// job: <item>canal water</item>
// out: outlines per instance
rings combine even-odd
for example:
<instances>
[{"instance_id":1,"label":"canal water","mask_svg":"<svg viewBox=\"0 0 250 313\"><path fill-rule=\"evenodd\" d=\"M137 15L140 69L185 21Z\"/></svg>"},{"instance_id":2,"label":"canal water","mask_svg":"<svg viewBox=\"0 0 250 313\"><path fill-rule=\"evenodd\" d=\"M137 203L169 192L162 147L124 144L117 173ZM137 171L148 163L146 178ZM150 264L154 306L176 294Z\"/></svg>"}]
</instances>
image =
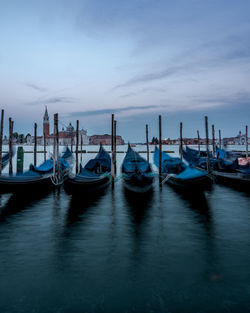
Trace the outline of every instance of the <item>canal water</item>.
<instances>
[{"instance_id":1,"label":"canal water","mask_svg":"<svg viewBox=\"0 0 250 313\"><path fill-rule=\"evenodd\" d=\"M182 195L166 184L159 188L157 179L152 192L142 197L132 197L124 190L122 181L118 178L113 189L109 187L97 197L93 199L83 194L74 199L62 190L44 194L38 199L27 193L22 198L11 195L2 195L0 199L0 313L40 312L38 313L94 312L116 313L145 312L250 312L250 194L219 185L203 195ZM32 154L25 154L26 169L32 159ZM83 155L83 164L95 154ZM125 155L118 154L118 169ZM175 156L178 148L167 146L163 150L175 150ZM145 150L145 147L137 146L136 150ZM122 150L127 147L118 147Z\"/></svg>"}]
</instances>

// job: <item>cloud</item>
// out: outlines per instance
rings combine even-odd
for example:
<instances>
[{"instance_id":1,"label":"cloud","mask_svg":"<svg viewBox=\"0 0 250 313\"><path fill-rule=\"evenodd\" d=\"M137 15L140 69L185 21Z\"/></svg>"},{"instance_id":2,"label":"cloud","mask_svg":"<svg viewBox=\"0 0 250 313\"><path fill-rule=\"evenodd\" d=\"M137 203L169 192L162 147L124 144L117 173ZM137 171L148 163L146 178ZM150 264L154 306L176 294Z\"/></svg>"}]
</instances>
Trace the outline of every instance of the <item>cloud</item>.
<instances>
[{"instance_id":1,"label":"cloud","mask_svg":"<svg viewBox=\"0 0 250 313\"><path fill-rule=\"evenodd\" d=\"M145 93L163 93L167 91L163 88L156 88L150 87L148 88L144 88L137 91L125 94L120 96L120 98L127 98L139 95Z\"/></svg>"},{"instance_id":2,"label":"cloud","mask_svg":"<svg viewBox=\"0 0 250 313\"><path fill-rule=\"evenodd\" d=\"M195 74L208 71L209 69L214 70L221 69L226 66L228 68L237 64L238 67L243 64L249 65L250 55L250 45L247 40L250 34L250 29L241 33L240 31L227 35L218 39L208 40L204 42L193 44L190 46L182 47L181 53L165 58L159 59L155 65L148 64L147 68L153 67L153 70L134 76L123 83L120 84L113 87L113 90L134 86L139 84L148 83L173 77L178 78L185 76L183 75ZM134 93L131 94L133 97Z\"/></svg>"},{"instance_id":3,"label":"cloud","mask_svg":"<svg viewBox=\"0 0 250 313\"><path fill-rule=\"evenodd\" d=\"M137 110L146 110L161 107L157 105L148 105L146 106L131 106L119 108L109 108L97 110L82 111L74 112L68 114L67 117L84 117L88 116L97 115L112 114L112 113L116 114L121 112Z\"/></svg>"},{"instance_id":4,"label":"cloud","mask_svg":"<svg viewBox=\"0 0 250 313\"><path fill-rule=\"evenodd\" d=\"M25 104L30 106L51 104L60 103L71 103L75 102L75 98L69 97L64 97L56 96L58 97L53 97L49 98L39 99L35 101L27 103Z\"/></svg>"},{"instance_id":5,"label":"cloud","mask_svg":"<svg viewBox=\"0 0 250 313\"><path fill-rule=\"evenodd\" d=\"M45 92L49 90L46 88L44 88L32 83L25 83L26 86L32 89L40 92Z\"/></svg>"}]
</instances>

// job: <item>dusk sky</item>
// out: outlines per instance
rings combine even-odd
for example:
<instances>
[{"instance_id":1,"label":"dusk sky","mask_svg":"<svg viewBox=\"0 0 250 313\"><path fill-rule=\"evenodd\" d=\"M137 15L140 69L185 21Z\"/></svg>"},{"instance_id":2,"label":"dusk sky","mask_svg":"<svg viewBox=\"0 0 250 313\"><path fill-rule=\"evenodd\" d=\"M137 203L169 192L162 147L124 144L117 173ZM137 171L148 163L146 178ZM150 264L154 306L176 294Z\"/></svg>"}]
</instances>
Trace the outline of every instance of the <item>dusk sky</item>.
<instances>
[{"instance_id":1,"label":"dusk sky","mask_svg":"<svg viewBox=\"0 0 250 313\"><path fill-rule=\"evenodd\" d=\"M126 140L141 141L145 139L145 124L149 123L150 137L157 136L158 115L163 114L163 137L177 138L179 134L179 121L183 122L183 136L195 136L198 128L204 137L204 116L208 114L210 126L214 122L217 131L220 127L224 136L234 136L248 124L250 126L250 1L214 0L125 0L52 0L33 1L19 0L0 1L0 107L5 109L5 132L7 132L7 117L11 116L15 123L14 130L25 133L33 131L33 122L38 122L40 134L42 127L42 115L47 104L51 123L55 112L59 113L60 127L71 122L74 126L76 119L80 119L80 125L88 130L88 135L110 133L110 114L115 113L118 124L118 131Z\"/></svg>"}]
</instances>

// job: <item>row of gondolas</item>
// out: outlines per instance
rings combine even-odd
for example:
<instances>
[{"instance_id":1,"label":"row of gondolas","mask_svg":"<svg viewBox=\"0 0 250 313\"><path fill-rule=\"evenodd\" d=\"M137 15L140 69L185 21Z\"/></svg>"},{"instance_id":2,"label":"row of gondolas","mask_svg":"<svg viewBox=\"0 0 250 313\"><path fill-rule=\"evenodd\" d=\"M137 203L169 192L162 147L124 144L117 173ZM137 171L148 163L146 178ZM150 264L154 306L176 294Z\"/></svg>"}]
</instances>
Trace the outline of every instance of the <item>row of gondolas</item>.
<instances>
[{"instance_id":1,"label":"row of gondolas","mask_svg":"<svg viewBox=\"0 0 250 313\"><path fill-rule=\"evenodd\" d=\"M92 159L83 167L81 163L79 173L74 175L72 172L73 158L71 151L67 148L61 156L55 166L54 162L52 158L47 160L39 166L35 166L31 164L29 170L23 173L14 175L4 175L0 176L0 193L19 193L28 194L51 189L59 185L64 184L65 191L70 194L83 194L88 195L93 192L103 189L111 182L111 159L109 154L101 145L99 151L95 158ZM201 192L210 188L215 179L218 182L244 189L248 189L250 185L250 167L248 162L244 165L240 165L238 161L240 155L220 149L216 148L216 158L209 154L208 158L206 153L186 147L183 151L183 156L186 162L177 157L172 157L165 152L162 152L161 161L162 159L162 183L167 183L180 190L190 192ZM125 188L136 193L144 193L148 191L152 188L153 182L157 174L153 172L151 164L129 146L127 152L122 164L121 171L121 175ZM159 150L156 146L154 154L154 163L159 169ZM9 155L7 154L3 156L2 163L3 168L8 163ZM209 160L211 171L207 172L207 162Z\"/></svg>"}]
</instances>

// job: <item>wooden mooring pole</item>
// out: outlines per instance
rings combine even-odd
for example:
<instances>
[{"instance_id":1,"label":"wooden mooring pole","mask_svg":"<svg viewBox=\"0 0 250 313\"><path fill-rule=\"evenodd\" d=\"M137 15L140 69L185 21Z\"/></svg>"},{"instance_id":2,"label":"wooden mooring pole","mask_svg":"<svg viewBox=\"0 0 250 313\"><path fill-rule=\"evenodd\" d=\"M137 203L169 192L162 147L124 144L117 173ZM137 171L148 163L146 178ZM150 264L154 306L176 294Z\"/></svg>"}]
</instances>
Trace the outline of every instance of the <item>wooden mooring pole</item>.
<instances>
[{"instance_id":1,"label":"wooden mooring pole","mask_svg":"<svg viewBox=\"0 0 250 313\"><path fill-rule=\"evenodd\" d=\"M83 142L82 133L81 136L81 143L80 141L81 152L80 161L82 165L82 154L83 146Z\"/></svg>"},{"instance_id":2,"label":"wooden mooring pole","mask_svg":"<svg viewBox=\"0 0 250 313\"><path fill-rule=\"evenodd\" d=\"M24 152L23 147L19 146L17 152L17 163L16 172L19 173L23 173L24 156Z\"/></svg>"},{"instance_id":3,"label":"wooden mooring pole","mask_svg":"<svg viewBox=\"0 0 250 313\"><path fill-rule=\"evenodd\" d=\"M9 119L9 175L12 175L13 173L12 156L13 156L12 153L12 141L13 129L13 125L14 123L10 117Z\"/></svg>"},{"instance_id":4,"label":"wooden mooring pole","mask_svg":"<svg viewBox=\"0 0 250 313\"><path fill-rule=\"evenodd\" d=\"M36 167L37 163L37 123L34 123L34 164Z\"/></svg>"},{"instance_id":5,"label":"wooden mooring pole","mask_svg":"<svg viewBox=\"0 0 250 313\"><path fill-rule=\"evenodd\" d=\"M246 136L245 140L246 144L246 158L248 158L248 127L246 124Z\"/></svg>"},{"instance_id":6,"label":"wooden mooring pole","mask_svg":"<svg viewBox=\"0 0 250 313\"><path fill-rule=\"evenodd\" d=\"M181 121L180 123L180 146L179 147L180 151L180 155L181 161L183 158L183 139L182 135L183 129L183 125Z\"/></svg>"},{"instance_id":7,"label":"wooden mooring pole","mask_svg":"<svg viewBox=\"0 0 250 313\"><path fill-rule=\"evenodd\" d=\"M197 130L198 144L198 151L200 157L200 139L199 130Z\"/></svg>"},{"instance_id":8,"label":"wooden mooring pole","mask_svg":"<svg viewBox=\"0 0 250 313\"><path fill-rule=\"evenodd\" d=\"M73 134L71 134L71 152L73 152Z\"/></svg>"},{"instance_id":9,"label":"wooden mooring pole","mask_svg":"<svg viewBox=\"0 0 250 313\"><path fill-rule=\"evenodd\" d=\"M57 176L60 181L60 177L61 179L60 174L61 176L60 170L60 162L59 147L59 135L58 120L58 113L56 113L56 154L57 160L56 158L57 166Z\"/></svg>"},{"instance_id":10,"label":"wooden mooring pole","mask_svg":"<svg viewBox=\"0 0 250 313\"><path fill-rule=\"evenodd\" d=\"M79 166L78 158L78 154L79 138L79 120L77 120L76 123L76 151L75 149L76 157L76 174L78 174Z\"/></svg>"},{"instance_id":11,"label":"wooden mooring pole","mask_svg":"<svg viewBox=\"0 0 250 313\"><path fill-rule=\"evenodd\" d=\"M212 145L213 157L215 157L215 128L213 124L212 126Z\"/></svg>"},{"instance_id":12,"label":"wooden mooring pole","mask_svg":"<svg viewBox=\"0 0 250 313\"><path fill-rule=\"evenodd\" d=\"M43 135L44 143L43 141L44 147L44 161L46 161L46 134L44 130Z\"/></svg>"},{"instance_id":13,"label":"wooden mooring pole","mask_svg":"<svg viewBox=\"0 0 250 313\"><path fill-rule=\"evenodd\" d=\"M53 176L55 181L56 179L56 158L57 160L56 151L56 128L57 118L57 114L54 114L54 124L53 139Z\"/></svg>"},{"instance_id":14,"label":"wooden mooring pole","mask_svg":"<svg viewBox=\"0 0 250 313\"><path fill-rule=\"evenodd\" d=\"M162 118L160 114L159 116L159 183L161 186L162 176Z\"/></svg>"},{"instance_id":15,"label":"wooden mooring pole","mask_svg":"<svg viewBox=\"0 0 250 313\"><path fill-rule=\"evenodd\" d=\"M111 119L111 168L112 182L114 182L114 114L112 114Z\"/></svg>"},{"instance_id":16,"label":"wooden mooring pole","mask_svg":"<svg viewBox=\"0 0 250 313\"><path fill-rule=\"evenodd\" d=\"M4 117L4 111L2 108L1 113L1 117L0 132L0 176L2 172L2 145L3 133Z\"/></svg>"},{"instance_id":17,"label":"wooden mooring pole","mask_svg":"<svg viewBox=\"0 0 250 313\"><path fill-rule=\"evenodd\" d=\"M209 117L205 116L205 123L206 139L206 144L207 160L207 171L210 172L210 164L209 149L209 137L208 122L208 118Z\"/></svg>"},{"instance_id":18,"label":"wooden mooring pole","mask_svg":"<svg viewBox=\"0 0 250 313\"><path fill-rule=\"evenodd\" d=\"M147 160L149 163L149 148L148 133L148 124L146 124L146 140L147 154Z\"/></svg>"},{"instance_id":19,"label":"wooden mooring pole","mask_svg":"<svg viewBox=\"0 0 250 313\"><path fill-rule=\"evenodd\" d=\"M117 122L118 121L114 120L114 174L116 178L117 170L116 155L117 144L116 139L117 126Z\"/></svg>"},{"instance_id":20,"label":"wooden mooring pole","mask_svg":"<svg viewBox=\"0 0 250 313\"><path fill-rule=\"evenodd\" d=\"M221 134L221 130L219 130L219 146L220 150L222 147Z\"/></svg>"}]
</instances>

